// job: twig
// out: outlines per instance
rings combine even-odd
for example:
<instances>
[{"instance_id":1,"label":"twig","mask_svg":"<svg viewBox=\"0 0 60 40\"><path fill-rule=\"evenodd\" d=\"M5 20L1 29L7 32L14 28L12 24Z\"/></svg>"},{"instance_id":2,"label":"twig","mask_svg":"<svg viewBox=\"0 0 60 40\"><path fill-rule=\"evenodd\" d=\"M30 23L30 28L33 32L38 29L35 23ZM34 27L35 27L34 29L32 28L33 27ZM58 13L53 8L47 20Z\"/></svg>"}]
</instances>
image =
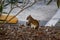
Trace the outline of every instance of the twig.
<instances>
[{"instance_id":1,"label":"twig","mask_svg":"<svg viewBox=\"0 0 60 40\"><path fill-rule=\"evenodd\" d=\"M8 22L12 20L13 19L22 12L26 9L30 7L36 3L36 0L35 1L32 5L31 5L25 8L24 8L17 13L16 15L11 18Z\"/></svg>"},{"instance_id":2,"label":"twig","mask_svg":"<svg viewBox=\"0 0 60 40\"><path fill-rule=\"evenodd\" d=\"M9 20L7 21L9 22L22 12L26 9L30 7L36 3L36 0L33 2L35 3L33 3L27 7L22 9L23 10L21 10L14 16ZM12 8L8 14L5 20L7 20L7 18L11 12L14 8ZM8 22L4 22L2 26L6 24ZM25 6L26 6L26 5L25 4Z\"/></svg>"}]
</instances>

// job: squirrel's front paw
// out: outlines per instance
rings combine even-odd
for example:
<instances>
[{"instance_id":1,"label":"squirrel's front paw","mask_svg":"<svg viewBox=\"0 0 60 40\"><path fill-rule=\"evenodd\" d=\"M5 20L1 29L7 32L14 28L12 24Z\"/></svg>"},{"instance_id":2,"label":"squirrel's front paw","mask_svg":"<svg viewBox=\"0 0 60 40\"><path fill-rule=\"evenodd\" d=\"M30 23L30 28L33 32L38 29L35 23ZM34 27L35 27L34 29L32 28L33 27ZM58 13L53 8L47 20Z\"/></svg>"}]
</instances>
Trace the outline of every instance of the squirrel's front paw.
<instances>
[{"instance_id":1,"label":"squirrel's front paw","mask_svg":"<svg viewBox=\"0 0 60 40\"><path fill-rule=\"evenodd\" d=\"M31 26L30 25L27 21L26 24L27 26Z\"/></svg>"}]
</instances>

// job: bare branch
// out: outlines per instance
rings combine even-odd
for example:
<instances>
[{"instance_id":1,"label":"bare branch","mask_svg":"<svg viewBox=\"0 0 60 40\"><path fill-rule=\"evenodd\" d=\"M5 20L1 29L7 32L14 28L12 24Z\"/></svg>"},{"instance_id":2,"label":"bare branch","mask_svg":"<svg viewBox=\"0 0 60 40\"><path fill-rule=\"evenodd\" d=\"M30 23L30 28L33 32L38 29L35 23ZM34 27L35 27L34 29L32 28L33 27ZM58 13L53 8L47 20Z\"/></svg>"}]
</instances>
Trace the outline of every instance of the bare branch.
<instances>
[{"instance_id":1,"label":"bare branch","mask_svg":"<svg viewBox=\"0 0 60 40\"><path fill-rule=\"evenodd\" d=\"M11 12L11 11L16 7L12 8L11 9L6 17L4 23L6 21Z\"/></svg>"},{"instance_id":2,"label":"bare branch","mask_svg":"<svg viewBox=\"0 0 60 40\"><path fill-rule=\"evenodd\" d=\"M8 22L12 20L13 19L22 12L26 9L30 7L36 3L36 0L33 2L35 3L33 3L27 7L22 9L22 10L19 11L16 15L11 18Z\"/></svg>"},{"instance_id":3,"label":"bare branch","mask_svg":"<svg viewBox=\"0 0 60 40\"><path fill-rule=\"evenodd\" d=\"M29 4L29 0L23 0L22 6L21 4L19 7L17 3L16 5L17 7L22 9L23 8Z\"/></svg>"},{"instance_id":4,"label":"bare branch","mask_svg":"<svg viewBox=\"0 0 60 40\"><path fill-rule=\"evenodd\" d=\"M25 7L22 9L14 16L9 20L8 21L8 22L4 22L3 25L4 25L9 22L13 19L22 12L26 9L32 6L36 3L36 0L33 1L35 2L30 5L26 7ZM12 8L9 12L5 20L7 20L7 18L11 12L14 8ZM26 6L26 5L25 4L25 6Z\"/></svg>"}]
</instances>

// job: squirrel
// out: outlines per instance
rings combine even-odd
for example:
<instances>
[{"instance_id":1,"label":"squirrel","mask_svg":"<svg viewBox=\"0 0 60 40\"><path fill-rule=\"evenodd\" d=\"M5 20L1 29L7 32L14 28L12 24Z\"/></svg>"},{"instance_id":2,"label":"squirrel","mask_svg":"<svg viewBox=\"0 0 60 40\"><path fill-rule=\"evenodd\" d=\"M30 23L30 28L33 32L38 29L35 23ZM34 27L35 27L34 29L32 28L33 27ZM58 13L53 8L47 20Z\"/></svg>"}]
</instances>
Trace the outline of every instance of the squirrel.
<instances>
[{"instance_id":1,"label":"squirrel","mask_svg":"<svg viewBox=\"0 0 60 40\"><path fill-rule=\"evenodd\" d=\"M33 16L29 15L27 18L28 23L27 21L26 24L32 28L37 29L39 28L39 24L38 20L37 20L31 17Z\"/></svg>"}]
</instances>

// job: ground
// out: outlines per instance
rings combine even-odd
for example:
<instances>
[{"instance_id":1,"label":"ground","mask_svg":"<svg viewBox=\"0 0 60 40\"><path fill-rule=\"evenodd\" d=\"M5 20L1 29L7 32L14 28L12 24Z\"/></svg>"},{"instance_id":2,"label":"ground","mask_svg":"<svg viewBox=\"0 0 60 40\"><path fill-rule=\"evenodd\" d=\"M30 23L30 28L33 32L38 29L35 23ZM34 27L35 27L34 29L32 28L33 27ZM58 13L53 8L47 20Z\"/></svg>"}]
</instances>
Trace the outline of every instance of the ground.
<instances>
[{"instance_id":1,"label":"ground","mask_svg":"<svg viewBox=\"0 0 60 40\"><path fill-rule=\"evenodd\" d=\"M9 26L5 25L1 26L0 24L0 40L60 40L60 27L43 27L45 26L41 27L40 27L36 30L29 27L25 27L24 25L16 26L18 25L7 25Z\"/></svg>"}]
</instances>

